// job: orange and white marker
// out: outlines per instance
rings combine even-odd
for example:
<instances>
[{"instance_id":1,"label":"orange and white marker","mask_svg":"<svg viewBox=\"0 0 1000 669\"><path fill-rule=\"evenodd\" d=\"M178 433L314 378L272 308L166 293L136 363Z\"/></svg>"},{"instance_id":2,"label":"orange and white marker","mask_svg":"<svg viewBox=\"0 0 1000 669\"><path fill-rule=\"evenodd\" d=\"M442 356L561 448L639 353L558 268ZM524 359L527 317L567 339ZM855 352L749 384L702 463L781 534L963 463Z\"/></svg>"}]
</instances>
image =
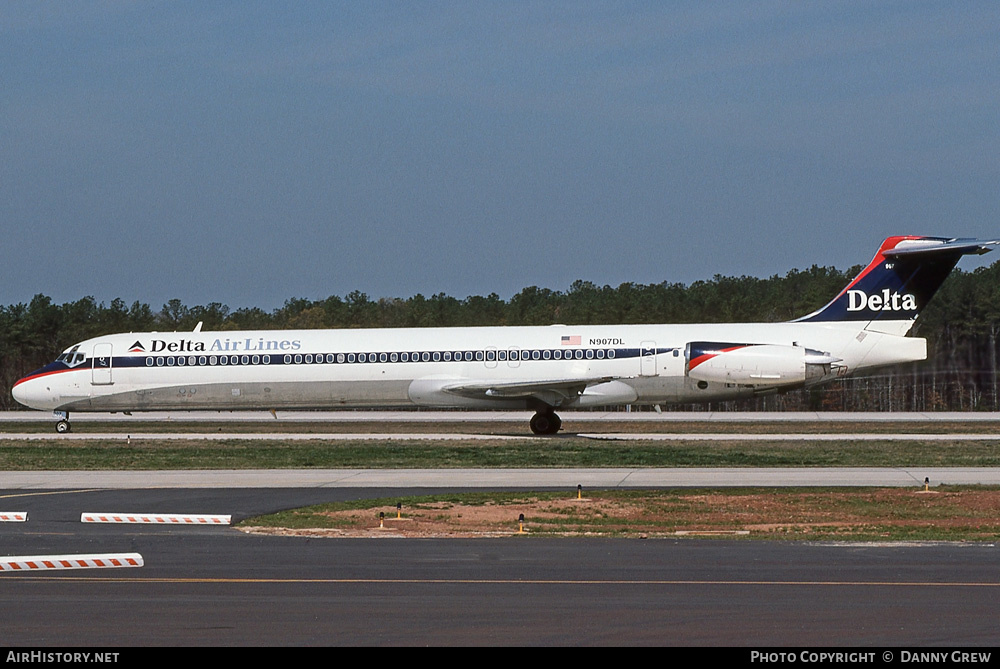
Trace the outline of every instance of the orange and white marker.
<instances>
[{"instance_id":1,"label":"orange and white marker","mask_svg":"<svg viewBox=\"0 0 1000 669\"><path fill-rule=\"evenodd\" d=\"M65 555L0 557L0 573L10 572L57 569L121 568L126 567L141 567L144 563L142 556L137 553L112 553L110 554L87 554Z\"/></svg>"},{"instance_id":2,"label":"orange and white marker","mask_svg":"<svg viewBox=\"0 0 1000 669\"><path fill-rule=\"evenodd\" d=\"M122 523L145 524L177 524L200 525L230 525L231 515L178 514L142 514L120 513L100 513L86 512L81 514L81 522L88 523Z\"/></svg>"},{"instance_id":3,"label":"orange and white marker","mask_svg":"<svg viewBox=\"0 0 1000 669\"><path fill-rule=\"evenodd\" d=\"M27 512L0 512L0 522L27 522Z\"/></svg>"}]
</instances>

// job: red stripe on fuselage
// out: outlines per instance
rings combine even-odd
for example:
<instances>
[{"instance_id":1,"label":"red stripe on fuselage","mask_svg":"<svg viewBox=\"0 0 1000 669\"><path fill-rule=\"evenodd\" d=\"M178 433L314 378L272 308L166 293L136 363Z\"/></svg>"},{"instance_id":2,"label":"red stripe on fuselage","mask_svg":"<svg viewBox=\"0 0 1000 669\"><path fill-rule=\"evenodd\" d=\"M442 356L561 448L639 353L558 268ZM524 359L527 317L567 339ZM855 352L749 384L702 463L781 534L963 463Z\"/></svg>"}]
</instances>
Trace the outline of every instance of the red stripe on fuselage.
<instances>
[{"instance_id":1,"label":"red stripe on fuselage","mask_svg":"<svg viewBox=\"0 0 1000 669\"><path fill-rule=\"evenodd\" d=\"M89 367L77 367L75 368L69 368L30 375L23 378L14 383L12 387L16 387L22 383L35 379L57 374L68 372L92 369Z\"/></svg>"}]
</instances>

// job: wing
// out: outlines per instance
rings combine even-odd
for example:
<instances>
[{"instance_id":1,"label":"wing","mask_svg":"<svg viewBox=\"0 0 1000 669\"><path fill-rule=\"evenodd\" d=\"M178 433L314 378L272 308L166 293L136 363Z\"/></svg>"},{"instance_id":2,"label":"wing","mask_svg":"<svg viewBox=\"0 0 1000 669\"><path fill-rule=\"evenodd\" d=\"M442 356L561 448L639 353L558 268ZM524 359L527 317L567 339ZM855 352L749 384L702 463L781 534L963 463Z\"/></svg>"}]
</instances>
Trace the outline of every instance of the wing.
<instances>
[{"instance_id":1,"label":"wing","mask_svg":"<svg viewBox=\"0 0 1000 669\"><path fill-rule=\"evenodd\" d=\"M445 385L441 388L444 392L472 399L486 399L503 400L535 398L551 406L561 406L577 399L590 387L610 382L621 377L611 376L598 377L507 382L474 382Z\"/></svg>"}]
</instances>

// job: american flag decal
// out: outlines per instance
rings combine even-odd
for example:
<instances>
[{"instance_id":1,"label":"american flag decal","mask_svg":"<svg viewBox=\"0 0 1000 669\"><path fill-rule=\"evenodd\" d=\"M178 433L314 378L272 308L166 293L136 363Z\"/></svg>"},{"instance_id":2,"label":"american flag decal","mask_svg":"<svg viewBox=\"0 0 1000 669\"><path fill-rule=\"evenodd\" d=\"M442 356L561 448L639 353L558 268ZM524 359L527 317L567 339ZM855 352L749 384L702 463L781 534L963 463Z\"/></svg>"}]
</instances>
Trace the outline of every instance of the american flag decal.
<instances>
[{"instance_id":1,"label":"american flag decal","mask_svg":"<svg viewBox=\"0 0 1000 669\"><path fill-rule=\"evenodd\" d=\"M566 346L576 346L581 344L581 336L561 336L561 345Z\"/></svg>"}]
</instances>

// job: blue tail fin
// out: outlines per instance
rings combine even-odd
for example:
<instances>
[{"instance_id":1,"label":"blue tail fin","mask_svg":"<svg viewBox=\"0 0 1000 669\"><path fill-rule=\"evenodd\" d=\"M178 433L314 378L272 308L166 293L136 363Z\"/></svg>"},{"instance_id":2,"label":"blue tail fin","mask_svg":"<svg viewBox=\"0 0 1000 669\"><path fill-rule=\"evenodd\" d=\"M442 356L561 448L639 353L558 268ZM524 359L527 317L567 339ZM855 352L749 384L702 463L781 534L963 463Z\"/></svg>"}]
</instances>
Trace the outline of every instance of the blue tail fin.
<instances>
[{"instance_id":1,"label":"blue tail fin","mask_svg":"<svg viewBox=\"0 0 1000 669\"><path fill-rule=\"evenodd\" d=\"M913 321L927 304L963 255L987 253L1000 241L917 236L894 236L886 239L869 265L829 303L818 311L796 320L799 322L866 321Z\"/></svg>"}]
</instances>

